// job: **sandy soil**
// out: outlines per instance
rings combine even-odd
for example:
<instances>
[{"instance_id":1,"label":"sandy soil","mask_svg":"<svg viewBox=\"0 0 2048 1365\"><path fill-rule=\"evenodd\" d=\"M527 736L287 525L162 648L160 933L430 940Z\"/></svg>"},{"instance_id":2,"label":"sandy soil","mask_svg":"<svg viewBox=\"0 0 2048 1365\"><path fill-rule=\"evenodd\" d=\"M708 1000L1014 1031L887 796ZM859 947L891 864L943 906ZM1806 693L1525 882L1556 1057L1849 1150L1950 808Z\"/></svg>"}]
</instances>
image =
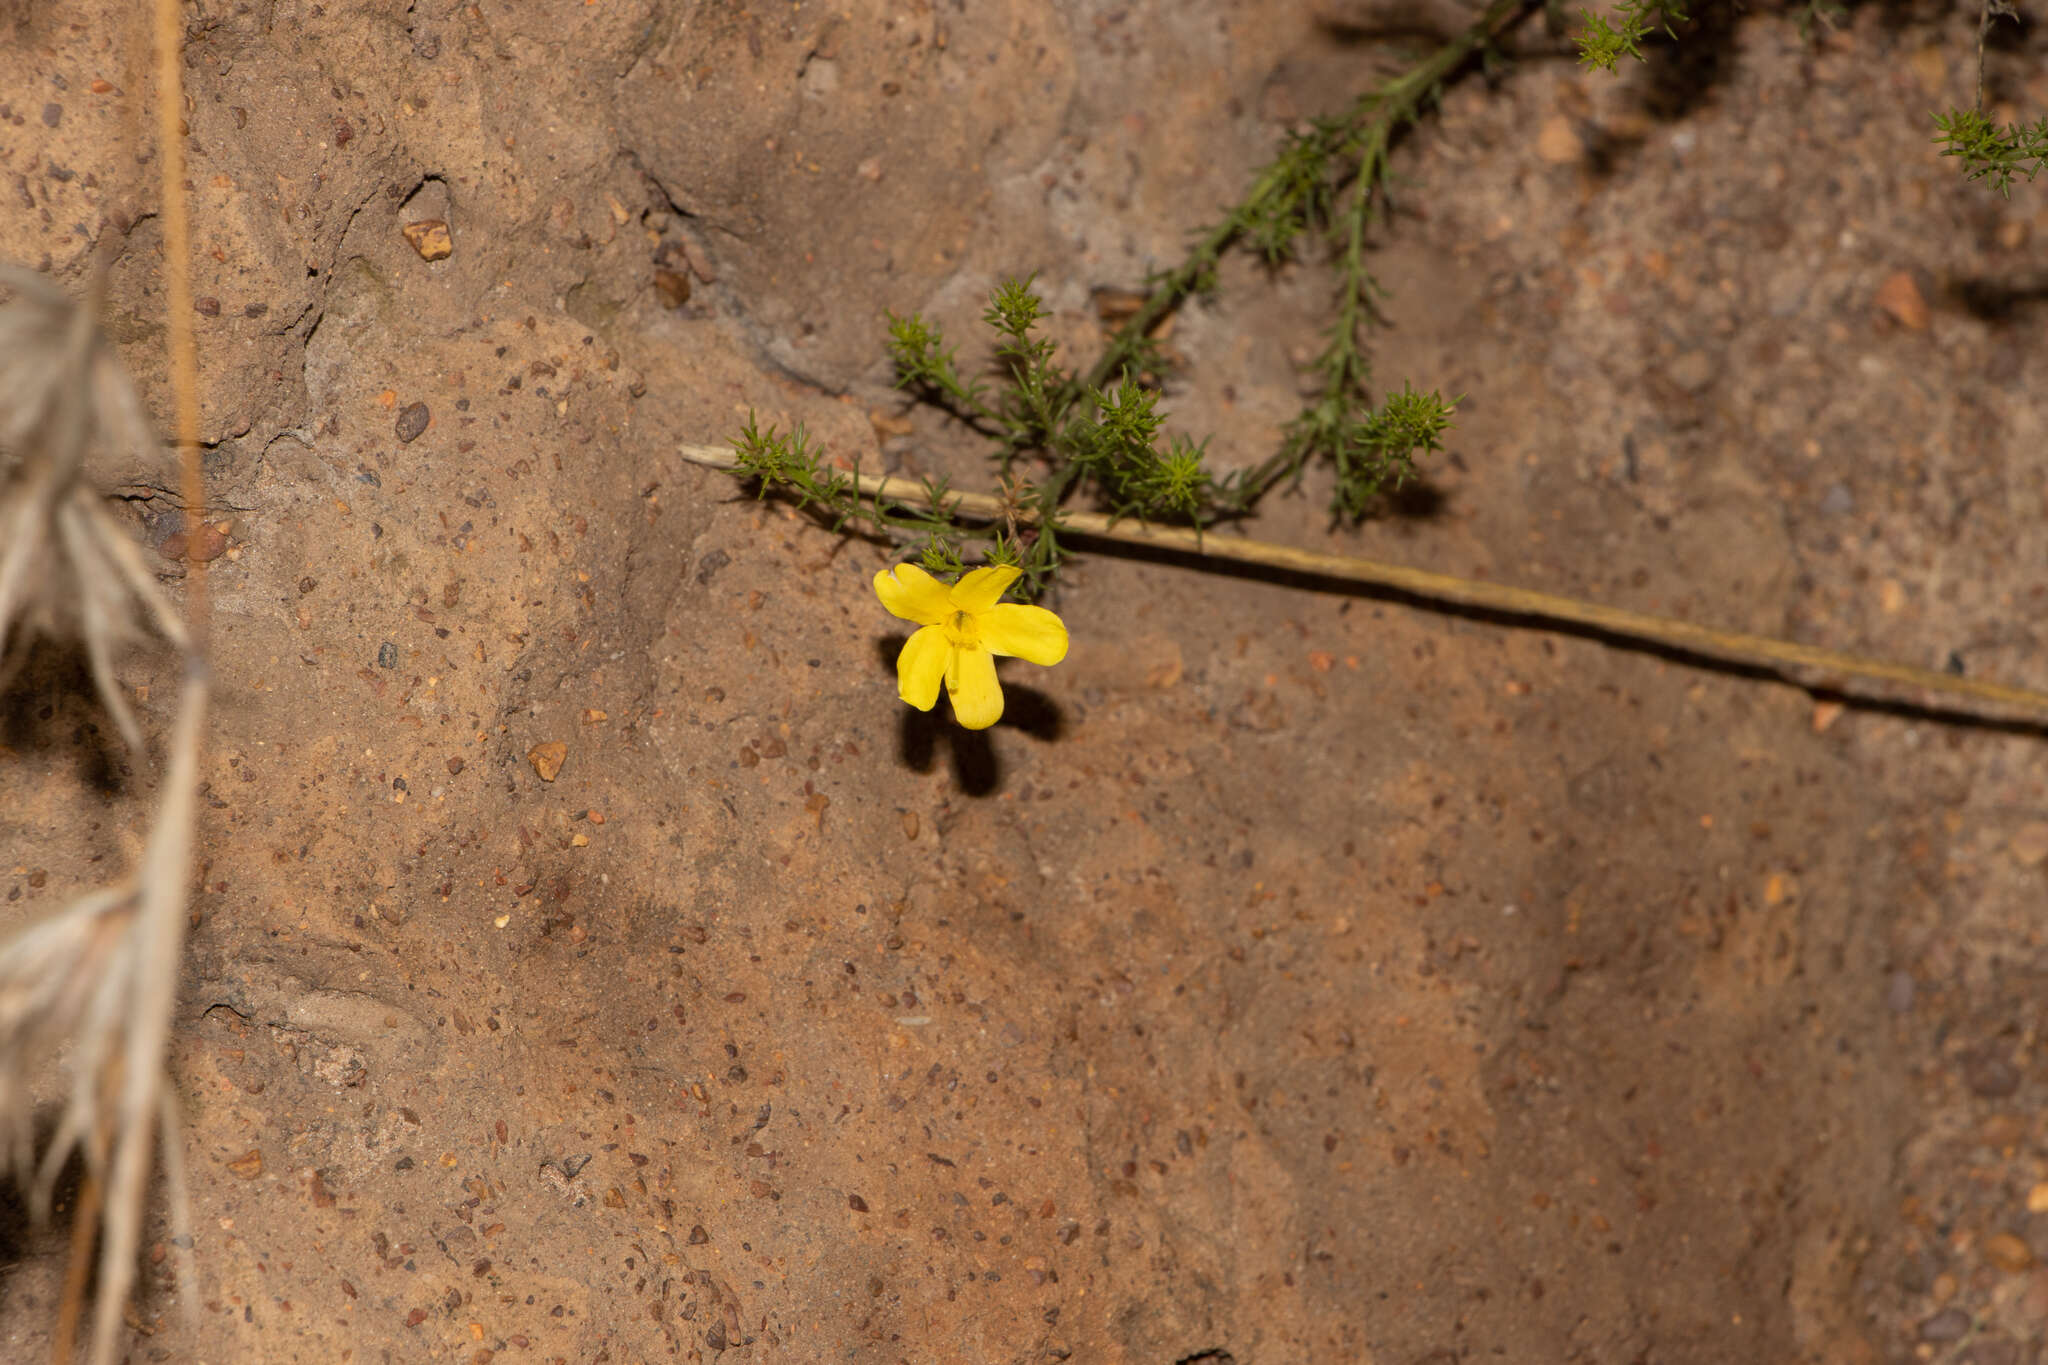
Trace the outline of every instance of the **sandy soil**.
<instances>
[{"instance_id":1,"label":"sandy soil","mask_svg":"<svg viewBox=\"0 0 2048 1365\"><path fill-rule=\"evenodd\" d=\"M157 1246L129 1359L219 1362L768 1360L1198 1362L2034 1362L2048 1328L2048 1121L2042 1117L2042 735L1898 708L1835 708L1793 688L1589 639L1313 585L1099 554L1061 582L1071 660L1009 674L1010 719L978 737L904 710L892 689L896 629L866 585L887 561L675 457L758 412L866 461L987 479L958 434L919 414L903 436L880 345L883 311L927 310L964 343L995 279L1035 269L1073 356L1099 341L1091 295L1169 263L1298 118L1334 106L1392 54L1279 0L742 5L599 1L207 4L186 10L207 461L228 538L212 573L222 699L209 760L203 878L174 1060L198 1202L202 1332L181 1326ZM1270 506L1254 533L2036 683L2043 524L2040 192L1967 188L1927 142L1927 110L1971 97L1975 16L1870 8L1810 43L1780 14L1718 22L1618 79L1542 54L1458 88L1400 159L1410 183L1378 259L1393 326L1377 347L1381 377L1470 395L1424 496L1352 533L1324 523L1320 487ZM108 326L162 411L160 248L133 8L88 1L0 12L0 254L75 280L106 233L122 242ZM56 657L6 696L0 929L28 924L119 865L149 789ZM1328 276L1231 263L1220 294L1177 319L1168 407L1228 466L1262 459L1293 407ZM0 1311L6 1359L41 1358L62 1248L12 1214ZM2037 117L2048 99L2035 39L1993 54L1993 97ZM158 547L182 525L164 476L126 474L137 534ZM160 728L173 671L142 652L127 670ZM401 231L445 220L453 254L426 262ZM565 747L551 781L527 755Z\"/></svg>"}]
</instances>

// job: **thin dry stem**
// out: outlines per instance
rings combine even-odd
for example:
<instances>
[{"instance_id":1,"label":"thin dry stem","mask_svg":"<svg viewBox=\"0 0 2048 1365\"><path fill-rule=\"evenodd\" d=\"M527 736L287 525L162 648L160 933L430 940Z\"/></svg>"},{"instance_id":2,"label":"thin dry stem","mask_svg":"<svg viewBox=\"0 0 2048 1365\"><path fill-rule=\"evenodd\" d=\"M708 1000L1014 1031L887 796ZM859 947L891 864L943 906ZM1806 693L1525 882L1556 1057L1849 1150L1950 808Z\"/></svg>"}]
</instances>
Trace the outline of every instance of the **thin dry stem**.
<instances>
[{"instance_id":1,"label":"thin dry stem","mask_svg":"<svg viewBox=\"0 0 2048 1365\"><path fill-rule=\"evenodd\" d=\"M188 535L186 617L195 639L204 644L208 619L204 560L198 556L199 529L206 511L199 439L197 363L192 323L189 206L184 191L186 161L183 135L182 44L178 0L155 0L155 49L158 79L156 96L164 226L167 317L176 438L181 458L181 496Z\"/></svg>"},{"instance_id":2,"label":"thin dry stem","mask_svg":"<svg viewBox=\"0 0 2048 1365\"><path fill-rule=\"evenodd\" d=\"M1732 632L1567 597L1397 565L1101 515L1076 512L1061 515L1061 533L1151 546L1216 559L1227 559L1314 576L1382 586L1428 600L1590 628L1606 634L1767 670L1801 686L1837 687L1838 680L1860 678L1972 698L2037 713L2048 713L2048 693L1740 632ZM967 521L993 522L1016 510L1013 504L990 494L948 491L942 504ZM857 482L862 495L922 506L930 500L922 481L860 474ZM731 471L738 459L731 448L684 444L677 453L693 463Z\"/></svg>"},{"instance_id":3,"label":"thin dry stem","mask_svg":"<svg viewBox=\"0 0 2048 1365\"><path fill-rule=\"evenodd\" d=\"M121 1004L127 1015L119 1064L120 1089L114 1105L111 1159L108 1167L92 1357L93 1365L110 1365L118 1343L122 1312L133 1286L155 1123L165 1113L164 1070L187 923L186 891L191 872L198 761L210 693L202 662L193 657L171 741L171 754L160 808L139 873L138 910L130 935L135 958L129 994ZM197 1284L189 1279L180 1288L187 1296L196 1292ZM182 1223L187 1215L177 1209L173 1223Z\"/></svg>"},{"instance_id":4,"label":"thin dry stem","mask_svg":"<svg viewBox=\"0 0 2048 1365\"><path fill-rule=\"evenodd\" d=\"M89 300L75 305L40 275L0 265L0 283L18 295L0 314L0 680L37 635L69 631L82 637L97 690L131 747L141 748L141 733L114 676L116 654L147 622L182 652L187 668L154 819L133 881L92 893L0 948L0 1152L29 1190L31 1212L46 1218L55 1178L76 1153L87 1165L55 1340L57 1365L69 1365L92 1245L99 1247L90 1365L111 1365L124 1339L121 1317L133 1290L151 1156L161 1138L181 1293L192 1326L197 1286L186 1174L164 1070L181 964L196 812L197 771L210 694L204 654L205 562L197 555L206 508L198 444L196 353L192 338L188 211L183 189L181 41L177 0L154 5L170 359L188 549L187 616L182 621L165 600L140 552L106 511L84 474L87 452L125 445L134 453L159 447L132 382L93 322L105 273L97 272ZM55 1133L36 1164L29 1087L34 1071L65 1051L71 1088Z\"/></svg>"},{"instance_id":5,"label":"thin dry stem","mask_svg":"<svg viewBox=\"0 0 2048 1365\"><path fill-rule=\"evenodd\" d=\"M97 1235L100 1210L100 1188L98 1182L89 1172L82 1181L74 1211L68 1264L62 1288L52 1340L51 1358L53 1365L67 1365L74 1359L77 1330L85 1299L93 1245Z\"/></svg>"}]
</instances>

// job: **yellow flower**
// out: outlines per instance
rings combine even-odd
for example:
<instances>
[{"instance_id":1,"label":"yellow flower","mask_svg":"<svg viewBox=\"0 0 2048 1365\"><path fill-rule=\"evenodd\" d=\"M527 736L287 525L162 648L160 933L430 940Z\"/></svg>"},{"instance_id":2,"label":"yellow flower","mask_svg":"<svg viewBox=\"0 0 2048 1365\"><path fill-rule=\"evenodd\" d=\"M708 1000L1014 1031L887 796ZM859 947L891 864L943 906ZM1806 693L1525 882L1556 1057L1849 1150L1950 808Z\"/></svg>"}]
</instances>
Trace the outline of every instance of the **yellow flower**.
<instances>
[{"instance_id":1,"label":"yellow flower","mask_svg":"<svg viewBox=\"0 0 2048 1365\"><path fill-rule=\"evenodd\" d=\"M901 650L898 661L899 696L920 711L933 708L943 681L959 724L972 730L990 727L1002 716L1003 700L994 658L1017 656L1046 667L1062 661L1068 649L1068 632L1058 616L1042 607L998 601L1020 574L1018 568L1003 566L976 568L950 587L915 565L903 564L877 573L874 587L883 606L895 616L921 625Z\"/></svg>"}]
</instances>

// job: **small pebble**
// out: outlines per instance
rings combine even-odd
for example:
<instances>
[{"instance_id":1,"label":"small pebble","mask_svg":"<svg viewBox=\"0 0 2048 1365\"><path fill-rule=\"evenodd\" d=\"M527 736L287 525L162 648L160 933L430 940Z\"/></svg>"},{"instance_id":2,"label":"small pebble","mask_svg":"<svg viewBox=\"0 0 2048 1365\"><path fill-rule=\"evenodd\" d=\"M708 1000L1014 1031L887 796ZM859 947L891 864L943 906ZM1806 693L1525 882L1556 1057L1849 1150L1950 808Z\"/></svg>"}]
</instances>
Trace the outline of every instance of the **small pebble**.
<instances>
[{"instance_id":1,"label":"small pebble","mask_svg":"<svg viewBox=\"0 0 2048 1365\"><path fill-rule=\"evenodd\" d=\"M2014 1150L2026 1135L2026 1121L2014 1114L1994 1114L1985 1120L1978 1133L1978 1141L1985 1147L2000 1151Z\"/></svg>"},{"instance_id":2,"label":"small pebble","mask_svg":"<svg viewBox=\"0 0 2048 1365\"><path fill-rule=\"evenodd\" d=\"M537 744L529 751L527 758L538 776L545 782L553 782L561 771L568 751L565 743L558 741Z\"/></svg>"},{"instance_id":3,"label":"small pebble","mask_svg":"<svg viewBox=\"0 0 2048 1365\"><path fill-rule=\"evenodd\" d=\"M46 127L55 128L59 125L63 113L61 104L52 102L44 105L41 115L42 121Z\"/></svg>"},{"instance_id":4,"label":"small pebble","mask_svg":"<svg viewBox=\"0 0 2048 1365\"><path fill-rule=\"evenodd\" d=\"M1671 380L1687 393L1697 394L1709 387L1716 376L1717 368L1712 357L1705 350L1693 349L1684 353L1671 363L1667 371Z\"/></svg>"},{"instance_id":5,"label":"small pebble","mask_svg":"<svg viewBox=\"0 0 2048 1365\"><path fill-rule=\"evenodd\" d=\"M2019 1237L2006 1231L1986 1237L1983 1247L1986 1258L2001 1270L2011 1273L2019 1273L2030 1269L2034 1263L2034 1255L2029 1245Z\"/></svg>"},{"instance_id":6,"label":"small pebble","mask_svg":"<svg viewBox=\"0 0 2048 1365\"><path fill-rule=\"evenodd\" d=\"M1911 273L1902 270L1892 274L1882 282L1873 298L1874 305L1899 325L1910 330L1925 330L1929 324L1930 314L1928 306Z\"/></svg>"},{"instance_id":7,"label":"small pebble","mask_svg":"<svg viewBox=\"0 0 2048 1365\"><path fill-rule=\"evenodd\" d=\"M1923 1341L1936 1343L1957 1341L1970 1329L1971 1317L1960 1309L1948 1308L1923 1321L1919 1328L1918 1334Z\"/></svg>"},{"instance_id":8,"label":"small pebble","mask_svg":"<svg viewBox=\"0 0 2048 1365\"><path fill-rule=\"evenodd\" d=\"M395 433L399 443L410 443L423 433L429 425L431 419L428 406L423 402L416 402L407 406L399 413L395 425Z\"/></svg>"},{"instance_id":9,"label":"small pebble","mask_svg":"<svg viewBox=\"0 0 2048 1365\"><path fill-rule=\"evenodd\" d=\"M1977 1054L1965 1062L1964 1079L1974 1094L1986 1098L2003 1098L2012 1095L2019 1087L2021 1077L2019 1072L2009 1058L1996 1051L1985 1051Z\"/></svg>"},{"instance_id":10,"label":"small pebble","mask_svg":"<svg viewBox=\"0 0 2048 1365\"><path fill-rule=\"evenodd\" d=\"M2048 859L2048 822L2030 821L2014 833L2008 842L2008 850L2015 861L2024 867L2034 867Z\"/></svg>"},{"instance_id":11,"label":"small pebble","mask_svg":"<svg viewBox=\"0 0 2048 1365\"><path fill-rule=\"evenodd\" d=\"M209 562L219 557L226 550L226 537L215 524L202 523L197 536L197 542L189 557L200 562ZM180 530L165 538L159 547L159 553L167 560L182 562L188 559L188 537Z\"/></svg>"},{"instance_id":12,"label":"small pebble","mask_svg":"<svg viewBox=\"0 0 2048 1365\"><path fill-rule=\"evenodd\" d=\"M452 239L447 222L437 219L427 219L404 224L401 228L402 235L424 261L432 262L445 259L452 254Z\"/></svg>"},{"instance_id":13,"label":"small pebble","mask_svg":"<svg viewBox=\"0 0 2048 1365\"><path fill-rule=\"evenodd\" d=\"M380 645L377 656L378 666L387 669L395 669L399 661L399 654L395 643L387 641Z\"/></svg>"},{"instance_id":14,"label":"small pebble","mask_svg":"<svg viewBox=\"0 0 2048 1365\"><path fill-rule=\"evenodd\" d=\"M652 277L654 285L665 306L671 309L678 308L690 301L691 295L691 285L687 275L667 269L657 269Z\"/></svg>"},{"instance_id":15,"label":"small pebble","mask_svg":"<svg viewBox=\"0 0 2048 1365\"><path fill-rule=\"evenodd\" d=\"M1887 1006L1895 1014L1909 1013L1915 1000L1916 987L1912 973L1902 969L1892 972L1887 991Z\"/></svg>"},{"instance_id":16,"label":"small pebble","mask_svg":"<svg viewBox=\"0 0 2048 1365\"><path fill-rule=\"evenodd\" d=\"M708 585L716 574L724 567L731 563L731 556L723 549L713 549L704 555L698 562L696 581L701 585Z\"/></svg>"},{"instance_id":17,"label":"small pebble","mask_svg":"<svg viewBox=\"0 0 2048 1365\"><path fill-rule=\"evenodd\" d=\"M1562 115L1556 115L1546 121L1538 131L1536 142L1536 150L1539 157L1547 163L1555 165L1565 164L1577 160L1583 150L1581 142L1570 121Z\"/></svg>"},{"instance_id":18,"label":"small pebble","mask_svg":"<svg viewBox=\"0 0 2048 1365\"><path fill-rule=\"evenodd\" d=\"M1958 1365L2021 1365L2020 1349L2018 1344L2010 1339L1980 1336L1958 1361Z\"/></svg>"},{"instance_id":19,"label":"small pebble","mask_svg":"<svg viewBox=\"0 0 2048 1365\"><path fill-rule=\"evenodd\" d=\"M2013 1309L2021 1321L2036 1322L2048 1321L2048 1270L2036 1269L2028 1274L2024 1284L2013 1303Z\"/></svg>"}]
</instances>

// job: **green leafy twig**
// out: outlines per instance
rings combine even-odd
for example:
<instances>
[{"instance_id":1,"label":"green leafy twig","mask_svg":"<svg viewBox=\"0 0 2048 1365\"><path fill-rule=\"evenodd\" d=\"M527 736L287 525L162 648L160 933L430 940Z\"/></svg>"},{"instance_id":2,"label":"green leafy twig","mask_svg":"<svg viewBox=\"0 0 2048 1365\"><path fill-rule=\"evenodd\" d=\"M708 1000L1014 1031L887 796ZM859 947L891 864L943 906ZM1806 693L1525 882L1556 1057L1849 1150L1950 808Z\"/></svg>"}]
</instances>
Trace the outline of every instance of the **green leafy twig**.
<instances>
[{"instance_id":1,"label":"green leafy twig","mask_svg":"<svg viewBox=\"0 0 2048 1365\"><path fill-rule=\"evenodd\" d=\"M1334 228L1340 232L1338 312L1314 367L1322 381L1317 396L1288 430L1280 453L1216 491L1219 513L1242 514L1275 485L1296 478L1311 458L1326 455L1337 467L1339 482L1332 511L1354 518L1387 486L1398 486L1411 472L1415 446L1398 446L1387 438L1413 426L1413 399L1431 399L1438 433L1447 425L1453 406L1434 395L1413 395L1401 413L1373 407L1369 394L1370 364L1362 348L1362 333L1378 316L1373 301L1384 293L1366 264L1367 235L1385 207L1392 143L1440 94L1443 83L1475 54L1484 51L1527 6L1524 0L1495 0L1469 28L1404 74L1362 95L1343 114L1315 121L1290 137L1230 214L1201 233L1181 265L1154 278L1144 304L1110 339L1097 363L1076 383L1095 389L1137 373L1150 358L1148 336L1161 320L1193 294L1210 287L1223 254L1241 241L1271 264L1296 254L1303 236Z\"/></svg>"},{"instance_id":2,"label":"green leafy twig","mask_svg":"<svg viewBox=\"0 0 2048 1365\"><path fill-rule=\"evenodd\" d=\"M1581 64L1593 69L1612 71L1623 56L1644 61L1639 43L1652 31L1661 28L1668 38L1677 37L1671 24L1688 22L1688 17L1677 0L1624 0L1617 11L1620 25L1611 24L1605 16L1585 9L1580 10L1582 27L1577 36Z\"/></svg>"},{"instance_id":3,"label":"green leafy twig","mask_svg":"<svg viewBox=\"0 0 2048 1365\"><path fill-rule=\"evenodd\" d=\"M1332 513L1351 519L1366 513L1376 495L1410 477L1416 453L1438 449L1456 402L1408 387L1373 405L1364 339L1383 291L1366 263L1369 233L1387 209L1390 148L1440 93L1442 84L1535 1L1494 0L1468 29L1407 72L1360 96L1343 114L1313 121L1290 136L1225 218L1201 232L1183 263L1150 279L1148 295L1087 370L1064 371L1055 361L1055 344L1035 330L1046 314L1031 277L1005 279L993 290L982 320L992 331L1000 388L962 373L956 347L922 315L889 315L889 348L899 384L995 440L1008 514L987 553L1024 570L1024 593L1038 593L1064 560L1063 509L1078 493L1092 496L1109 518L1170 519L1200 527L1248 512L1268 490L1299 475L1310 458L1328 457L1338 475ZM1163 432L1154 375L1165 367L1152 333L1191 294L1211 287L1224 252L1248 244L1270 265L1299 253L1304 237L1333 237L1340 282L1335 315L1316 363L1319 394L1288 429L1279 452L1252 469L1219 481L1206 466L1206 443ZM958 566L961 542L928 510L893 504L863 509L845 474L823 467L802 430L761 432L752 418L734 445L739 469L841 529L854 521L887 538L923 538L927 567Z\"/></svg>"},{"instance_id":4,"label":"green leafy twig","mask_svg":"<svg viewBox=\"0 0 2048 1365\"><path fill-rule=\"evenodd\" d=\"M1046 311L1030 277L1005 279L993 290L982 320L994 331L994 358L1005 382L1000 398L962 377L955 351L938 328L919 316L891 319L891 346L900 385L914 387L994 435L1006 495L1012 508L1000 545L990 549L1023 570L1027 596L1041 590L1066 556L1060 536L1063 504L1077 492L1090 491L1112 517L1170 518L1202 524L1219 516L1217 484L1204 463L1205 445L1176 434L1161 445L1159 394L1128 375L1107 386L1090 384L1056 364L1054 343L1036 333ZM738 441L741 467L764 484L785 489L801 505L830 507L835 526L862 515L830 472L820 469L799 432L788 437L760 433L751 422ZM881 523L868 519L874 529L892 534L935 534L925 522ZM1034 456L1034 480L1018 462Z\"/></svg>"},{"instance_id":5,"label":"green leafy twig","mask_svg":"<svg viewBox=\"0 0 2048 1365\"><path fill-rule=\"evenodd\" d=\"M2001 196L2009 198L2012 180L2021 176L2030 182L2048 163L2048 117L2029 125L2014 123L2001 127L1984 113L1986 36L1994 19L2019 17L2009 0L1983 0L1977 33L1976 107L1933 114L1936 142L1942 155L1961 159L1966 181L1986 180ZM1590 11L1581 10L1582 26L1576 37L1583 65L1612 72L1621 57L1644 59L1638 43L1654 27L1662 27L1667 35L1675 37L1669 21L1686 22L1687 16L1673 0L1624 0L1617 12L1619 26ZM1816 22L1838 23L1847 13L1838 0L1808 0L1800 22L1802 36L1810 38Z\"/></svg>"},{"instance_id":6,"label":"green leafy twig","mask_svg":"<svg viewBox=\"0 0 2048 1365\"><path fill-rule=\"evenodd\" d=\"M1984 114L1986 40L1994 18L2018 19L2017 10L2006 0L1983 0L1976 44L1976 93L1974 109L1935 115L1936 143L1943 145L1942 155L1959 157L1965 164L1966 180L1987 180L2002 197L2009 198L2011 181L2022 174L2030 183L2048 161L2048 117L2030 126L2013 123L2002 129Z\"/></svg>"},{"instance_id":7,"label":"green leafy twig","mask_svg":"<svg viewBox=\"0 0 2048 1365\"><path fill-rule=\"evenodd\" d=\"M2009 197L2011 181L2020 175L2030 182L2048 163L2048 117L2028 126L2014 124L2000 130L1981 110L1956 110L1934 116L1937 143L1942 145L1941 155L1961 158L1966 164L1966 180L1986 180L2001 196Z\"/></svg>"},{"instance_id":8,"label":"green leafy twig","mask_svg":"<svg viewBox=\"0 0 2048 1365\"><path fill-rule=\"evenodd\" d=\"M948 509L952 495L945 478L922 481L920 498L897 496L863 501L858 461L848 471L826 465L801 422L785 434L771 424L764 432L751 411L747 424L733 442L731 467L756 484L758 498L776 495L788 498L799 510L813 513L835 533L845 533L849 524L857 524L862 532L891 542L907 540L920 542L919 559L933 573L958 573L963 561L958 527Z\"/></svg>"},{"instance_id":9,"label":"green leafy twig","mask_svg":"<svg viewBox=\"0 0 2048 1365\"><path fill-rule=\"evenodd\" d=\"M998 414L982 399L987 386L979 381L969 382L961 377L955 358L955 348L945 345L943 336L917 313L903 318L891 312L887 314L890 335L889 348L899 388L909 389L970 421L989 429L999 422Z\"/></svg>"},{"instance_id":10,"label":"green leafy twig","mask_svg":"<svg viewBox=\"0 0 2048 1365\"><path fill-rule=\"evenodd\" d=\"M1346 187L1369 198L1383 191L1384 153L1399 130L1416 121L1447 79L1474 54L1487 47L1530 0L1494 0L1474 23L1408 72L1357 98L1341 115L1312 121L1305 130L1291 134L1274 160L1259 172L1243 199L1221 220L1200 232L1182 264L1153 278L1144 304L1114 333L1096 364L1077 380L1077 387L1100 387L1137 369L1148 337L1161 321L1190 296L1209 287L1224 253L1241 241L1249 243L1269 263L1292 257L1301 236L1328 223L1338 196Z\"/></svg>"}]
</instances>

